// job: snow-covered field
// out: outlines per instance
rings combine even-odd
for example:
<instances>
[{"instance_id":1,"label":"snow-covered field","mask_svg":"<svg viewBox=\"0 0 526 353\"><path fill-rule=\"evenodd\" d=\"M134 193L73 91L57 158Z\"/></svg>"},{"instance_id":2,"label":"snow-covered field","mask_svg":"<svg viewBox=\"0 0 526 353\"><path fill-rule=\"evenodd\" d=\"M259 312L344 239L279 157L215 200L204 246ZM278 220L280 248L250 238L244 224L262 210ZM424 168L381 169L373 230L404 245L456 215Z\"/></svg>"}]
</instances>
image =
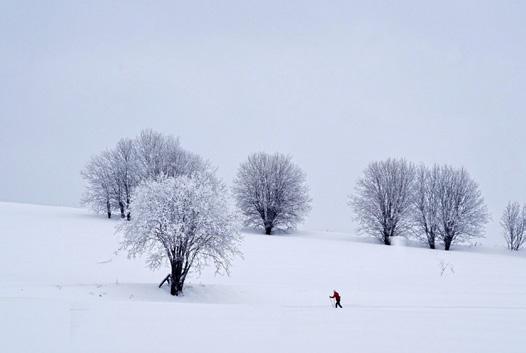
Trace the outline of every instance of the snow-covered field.
<instances>
[{"instance_id":1,"label":"snow-covered field","mask_svg":"<svg viewBox=\"0 0 526 353\"><path fill-rule=\"evenodd\" d=\"M190 279L183 297L171 297L167 288L158 289L157 285L169 270L154 272L147 269L141 259L128 260L124 253L115 254L119 237L113 233L117 221L109 221L80 209L0 203L0 351L8 353L21 352L322 352L478 352L526 352L526 258L523 253L514 254L484 247L447 252L399 245L388 247L343 234L305 232L297 234L272 236L245 233L242 248L245 257L234 262L231 277L219 277L208 271ZM332 309L328 297L335 288L342 294L343 310Z\"/></svg>"}]
</instances>

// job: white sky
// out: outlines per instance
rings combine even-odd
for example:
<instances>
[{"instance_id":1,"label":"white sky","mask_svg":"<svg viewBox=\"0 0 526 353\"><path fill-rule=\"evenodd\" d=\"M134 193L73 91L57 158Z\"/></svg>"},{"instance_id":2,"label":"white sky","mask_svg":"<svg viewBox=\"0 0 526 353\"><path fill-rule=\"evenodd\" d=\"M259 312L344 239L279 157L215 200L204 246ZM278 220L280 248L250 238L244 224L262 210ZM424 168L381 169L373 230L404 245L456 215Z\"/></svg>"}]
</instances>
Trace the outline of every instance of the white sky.
<instances>
[{"instance_id":1,"label":"white sky","mask_svg":"<svg viewBox=\"0 0 526 353\"><path fill-rule=\"evenodd\" d=\"M518 1L468 1L412 2L246 1L89 1L0 1L0 200L76 206L83 190L79 171L91 156L125 136L132 137L145 127L180 136L183 146L206 157L219 167L219 173L229 184L239 164L251 151L289 152L307 173L315 205L306 228L349 231L354 229L345 198L370 160L402 156L416 162L440 162L466 167L479 182L494 220L489 229L493 233L505 203L510 199L526 201L525 119L526 65L526 3Z\"/></svg>"}]
</instances>

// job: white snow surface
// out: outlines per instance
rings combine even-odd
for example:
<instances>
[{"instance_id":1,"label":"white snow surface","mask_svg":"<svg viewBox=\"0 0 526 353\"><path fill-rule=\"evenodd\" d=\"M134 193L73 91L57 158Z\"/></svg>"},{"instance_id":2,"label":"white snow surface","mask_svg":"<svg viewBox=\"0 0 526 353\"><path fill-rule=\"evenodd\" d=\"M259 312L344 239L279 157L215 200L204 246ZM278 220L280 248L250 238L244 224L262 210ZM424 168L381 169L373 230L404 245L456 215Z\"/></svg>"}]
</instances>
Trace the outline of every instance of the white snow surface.
<instances>
[{"instance_id":1,"label":"white snow surface","mask_svg":"<svg viewBox=\"0 0 526 353\"><path fill-rule=\"evenodd\" d=\"M504 250L481 247L434 251L402 243L389 247L348 234L313 232L268 236L251 233L244 234L241 248L245 258L234 261L231 276L215 276L211 269L190 278L182 297L171 297L166 287L160 289L156 286L168 272L168 268L153 272L146 268L142 259L128 260L125 253L116 253L120 237L113 231L118 221L105 219L81 209L0 203L0 351L8 353L109 352L406 352L414 353L431 352L526 352L526 258L524 253L512 254ZM329 296L335 288L341 293L343 309L332 309Z\"/></svg>"}]
</instances>

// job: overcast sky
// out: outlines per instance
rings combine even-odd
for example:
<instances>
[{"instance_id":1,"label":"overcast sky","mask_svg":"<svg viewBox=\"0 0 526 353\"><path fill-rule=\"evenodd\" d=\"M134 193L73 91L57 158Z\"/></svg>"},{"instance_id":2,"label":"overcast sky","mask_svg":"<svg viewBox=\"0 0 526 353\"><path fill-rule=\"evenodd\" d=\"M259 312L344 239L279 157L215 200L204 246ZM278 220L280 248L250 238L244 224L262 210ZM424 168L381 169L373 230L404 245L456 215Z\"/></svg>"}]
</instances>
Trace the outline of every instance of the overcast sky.
<instances>
[{"instance_id":1,"label":"overcast sky","mask_svg":"<svg viewBox=\"0 0 526 353\"><path fill-rule=\"evenodd\" d=\"M440 1L436 2L368 1L180 1L0 1L0 200L78 206L83 186L79 173L91 155L111 146L121 137L133 137L144 127L179 136L184 147L210 159L219 169L219 173L229 184L240 162L252 151L278 151L291 154L308 175L314 207L305 228L353 231L346 197L369 161L400 156L416 162L443 163L466 167L480 185L493 217L493 230L508 199L526 201L526 23L526 1Z\"/></svg>"}]
</instances>

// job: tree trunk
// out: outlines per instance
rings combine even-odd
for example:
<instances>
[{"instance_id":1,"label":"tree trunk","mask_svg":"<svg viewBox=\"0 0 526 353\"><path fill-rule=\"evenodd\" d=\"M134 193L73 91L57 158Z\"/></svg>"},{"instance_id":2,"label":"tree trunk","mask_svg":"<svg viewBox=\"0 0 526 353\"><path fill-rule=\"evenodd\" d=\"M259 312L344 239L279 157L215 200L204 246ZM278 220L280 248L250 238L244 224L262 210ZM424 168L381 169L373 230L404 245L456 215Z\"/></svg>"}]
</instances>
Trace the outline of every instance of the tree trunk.
<instances>
[{"instance_id":1,"label":"tree trunk","mask_svg":"<svg viewBox=\"0 0 526 353\"><path fill-rule=\"evenodd\" d=\"M391 240L388 232L386 231L384 231L383 236L383 240L385 245L391 245Z\"/></svg>"},{"instance_id":2,"label":"tree trunk","mask_svg":"<svg viewBox=\"0 0 526 353\"><path fill-rule=\"evenodd\" d=\"M120 200L119 202L119 206L120 210L121 218L125 218L126 217L125 214L124 205Z\"/></svg>"},{"instance_id":3,"label":"tree trunk","mask_svg":"<svg viewBox=\"0 0 526 353\"><path fill-rule=\"evenodd\" d=\"M435 238L436 237L432 236L428 239L430 249L435 249Z\"/></svg>"},{"instance_id":4,"label":"tree trunk","mask_svg":"<svg viewBox=\"0 0 526 353\"><path fill-rule=\"evenodd\" d=\"M171 286L170 293L171 295L178 296L181 291L182 291L184 283L184 279L182 275L183 265L182 261L174 261L171 265Z\"/></svg>"},{"instance_id":5,"label":"tree trunk","mask_svg":"<svg viewBox=\"0 0 526 353\"><path fill-rule=\"evenodd\" d=\"M447 251L449 251L451 246L452 240L452 238L450 237L446 237L444 240L444 249Z\"/></svg>"},{"instance_id":6,"label":"tree trunk","mask_svg":"<svg viewBox=\"0 0 526 353\"><path fill-rule=\"evenodd\" d=\"M170 293L172 296L178 296L177 286L175 281L173 279L171 282L171 286Z\"/></svg>"},{"instance_id":7,"label":"tree trunk","mask_svg":"<svg viewBox=\"0 0 526 353\"><path fill-rule=\"evenodd\" d=\"M126 204L126 218L129 222L131 220L130 207L130 199L129 195L128 188L126 188L127 195Z\"/></svg>"},{"instance_id":8,"label":"tree trunk","mask_svg":"<svg viewBox=\"0 0 526 353\"><path fill-rule=\"evenodd\" d=\"M264 220L265 234L267 235L271 235L271 233L273 226L272 221L266 220Z\"/></svg>"},{"instance_id":9,"label":"tree trunk","mask_svg":"<svg viewBox=\"0 0 526 353\"><path fill-rule=\"evenodd\" d=\"M111 206L109 200L106 202L107 214L108 219L111 219L111 214L112 216L111 210Z\"/></svg>"}]
</instances>

